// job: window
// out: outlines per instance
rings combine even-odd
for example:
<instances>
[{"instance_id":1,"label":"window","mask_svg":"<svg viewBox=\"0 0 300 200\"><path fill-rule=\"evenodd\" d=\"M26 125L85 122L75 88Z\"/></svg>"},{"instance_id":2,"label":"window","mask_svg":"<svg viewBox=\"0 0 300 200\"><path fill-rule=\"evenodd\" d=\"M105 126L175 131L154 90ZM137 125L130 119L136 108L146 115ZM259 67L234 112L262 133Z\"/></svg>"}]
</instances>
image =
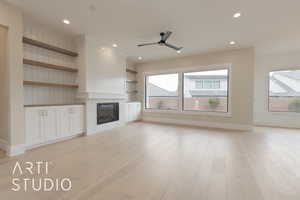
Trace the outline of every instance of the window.
<instances>
[{"instance_id":1,"label":"window","mask_svg":"<svg viewBox=\"0 0 300 200\"><path fill-rule=\"evenodd\" d=\"M220 85L221 87L220 82L222 81L218 80L214 80L214 87L212 88L216 89L220 89Z\"/></svg>"},{"instance_id":2,"label":"window","mask_svg":"<svg viewBox=\"0 0 300 200\"><path fill-rule=\"evenodd\" d=\"M145 106L146 109L167 110L178 110L179 108L178 83L178 73L173 73L175 74L169 74L151 75L144 77L146 78L145 83L146 83L145 88L146 86L145 92L146 90L145 101L146 101Z\"/></svg>"},{"instance_id":3,"label":"window","mask_svg":"<svg viewBox=\"0 0 300 200\"><path fill-rule=\"evenodd\" d=\"M220 80L195 80L195 88L198 89L219 89L220 87Z\"/></svg>"},{"instance_id":4,"label":"window","mask_svg":"<svg viewBox=\"0 0 300 200\"><path fill-rule=\"evenodd\" d=\"M286 71L274 71L269 73L269 111L272 112L295 112L300 113L300 70L290 70Z\"/></svg>"},{"instance_id":5,"label":"window","mask_svg":"<svg viewBox=\"0 0 300 200\"><path fill-rule=\"evenodd\" d=\"M201 80L196 80L195 83L195 88L198 89L202 89L203 87L203 81Z\"/></svg>"},{"instance_id":6,"label":"window","mask_svg":"<svg viewBox=\"0 0 300 200\"><path fill-rule=\"evenodd\" d=\"M212 81L210 80L203 80L204 83L203 86L204 89L211 89L212 87Z\"/></svg>"},{"instance_id":7,"label":"window","mask_svg":"<svg viewBox=\"0 0 300 200\"><path fill-rule=\"evenodd\" d=\"M184 92L183 97L183 110L188 111L195 111L218 112L228 112L228 69L223 69L225 70L204 71L183 73L183 78L184 82L183 89ZM203 87L199 91L198 83L203 82ZM196 88L193 88L194 83L196 83Z\"/></svg>"},{"instance_id":8,"label":"window","mask_svg":"<svg viewBox=\"0 0 300 200\"><path fill-rule=\"evenodd\" d=\"M188 71L177 71L173 73L157 74L145 74L145 111L169 111L181 113L208 113L206 112L215 113L228 116L230 115L229 104L229 66L223 65L222 68L207 70L199 70L199 68L194 68L194 72Z\"/></svg>"}]
</instances>

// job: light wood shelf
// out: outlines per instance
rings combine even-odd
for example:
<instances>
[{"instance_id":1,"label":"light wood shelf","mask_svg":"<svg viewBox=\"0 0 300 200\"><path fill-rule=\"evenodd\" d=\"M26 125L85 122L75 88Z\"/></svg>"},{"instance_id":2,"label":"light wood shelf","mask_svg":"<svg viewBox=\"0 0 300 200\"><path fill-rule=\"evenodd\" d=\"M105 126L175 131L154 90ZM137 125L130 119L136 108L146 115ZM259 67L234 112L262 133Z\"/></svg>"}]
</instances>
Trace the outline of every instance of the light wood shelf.
<instances>
[{"instance_id":1,"label":"light wood shelf","mask_svg":"<svg viewBox=\"0 0 300 200\"><path fill-rule=\"evenodd\" d=\"M136 90L132 90L134 91L127 91L128 94L138 93L138 91Z\"/></svg>"},{"instance_id":2,"label":"light wood shelf","mask_svg":"<svg viewBox=\"0 0 300 200\"><path fill-rule=\"evenodd\" d=\"M68 104L40 104L28 105L24 105L24 107L41 107L56 106L62 106L77 105L85 105L85 103L70 103Z\"/></svg>"},{"instance_id":3,"label":"light wood shelf","mask_svg":"<svg viewBox=\"0 0 300 200\"><path fill-rule=\"evenodd\" d=\"M58 87L73 88L77 88L80 86L73 84L69 84L53 83L46 82L30 81L23 81L23 84L26 85L44 86L53 86Z\"/></svg>"},{"instance_id":4,"label":"light wood shelf","mask_svg":"<svg viewBox=\"0 0 300 200\"><path fill-rule=\"evenodd\" d=\"M37 47L43 48L49 50L66 55L74 57L77 57L78 55L78 53L68 50L52 45L39 41L32 39L31 39L27 37L23 37L23 43L29 44Z\"/></svg>"},{"instance_id":5,"label":"light wood shelf","mask_svg":"<svg viewBox=\"0 0 300 200\"><path fill-rule=\"evenodd\" d=\"M133 73L133 74L137 74L137 71L129 69L126 69L126 72Z\"/></svg>"},{"instance_id":6,"label":"light wood shelf","mask_svg":"<svg viewBox=\"0 0 300 200\"><path fill-rule=\"evenodd\" d=\"M78 69L76 69L64 66L56 65L43 62L33 60L29 59L23 59L23 64L26 64L39 67L47 68L52 69L65 71L70 72L78 72Z\"/></svg>"},{"instance_id":7,"label":"light wood shelf","mask_svg":"<svg viewBox=\"0 0 300 200\"><path fill-rule=\"evenodd\" d=\"M135 80L126 80L127 83L139 83Z\"/></svg>"}]
</instances>

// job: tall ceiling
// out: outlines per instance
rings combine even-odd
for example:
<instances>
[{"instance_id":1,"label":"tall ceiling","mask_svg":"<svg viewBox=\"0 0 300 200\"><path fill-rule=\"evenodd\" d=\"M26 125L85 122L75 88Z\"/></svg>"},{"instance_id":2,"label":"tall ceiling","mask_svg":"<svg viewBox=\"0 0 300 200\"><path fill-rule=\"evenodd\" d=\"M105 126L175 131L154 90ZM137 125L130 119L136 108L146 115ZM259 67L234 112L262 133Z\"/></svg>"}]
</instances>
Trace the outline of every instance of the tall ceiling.
<instances>
[{"instance_id":1,"label":"tall ceiling","mask_svg":"<svg viewBox=\"0 0 300 200\"><path fill-rule=\"evenodd\" d=\"M220 49L254 46L260 42L285 35L294 34L300 34L300 0L226 0L223 1L219 0L52 0L48 1L36 0L6 0L10 3L22 8L24 13L28 13L63 31L74 35L87 34L94 37L100 48L103 46L110 46L117 42L119 50L126 54L131 60L137 60L137 56L142 56L144 61L163 58L194 54ZM176 51L163 47L158 46L138 48L136 44L142 42L154 42L159 40L159 32L166 30L173 31L173 35L168 42L184 47L182 54L178 55ZM242 16L236 20L232 17L235 12L241 12ZM61 22L65 18L70 19L71 25L66 25ZM231 40L236 41L237 45L228 45Z\"/></svg>"}]
</instances>

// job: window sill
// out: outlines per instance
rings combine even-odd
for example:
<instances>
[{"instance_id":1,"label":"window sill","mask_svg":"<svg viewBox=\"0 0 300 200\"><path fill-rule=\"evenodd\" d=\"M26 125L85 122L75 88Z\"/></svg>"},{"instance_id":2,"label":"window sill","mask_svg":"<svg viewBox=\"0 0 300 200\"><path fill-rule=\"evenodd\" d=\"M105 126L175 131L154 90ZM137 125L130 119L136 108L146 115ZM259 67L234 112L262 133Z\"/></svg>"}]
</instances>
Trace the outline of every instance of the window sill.
<instances>
[{"instance_id":1,"label":"window sill","mask_svg":"<svg viewBox=\"0 0 300 200\"><path fill-rule=\"evenodd\" d=\"M209 116L213 116L230 117L228 118L232 117L231 113L229 112L225 113L221 112L209 112L193 111L185 111L169 110L157 110L147 109L142 110L146 113L168 113L173 114L188 115L192 115Z\"/></svg>"},{"instance_id":2,"label":"window sill","mask_svg":"<svg viewBox=\"0 0 300 200\"><path fill-rule=\"evenodd\" d=\"M279 112L281 111L277 112L275 111L271 112L273 111L268 111L269 114L276 116L280 115L281 116L300 116L300 113L294 112Z\"/></svg>"}]
</instances>

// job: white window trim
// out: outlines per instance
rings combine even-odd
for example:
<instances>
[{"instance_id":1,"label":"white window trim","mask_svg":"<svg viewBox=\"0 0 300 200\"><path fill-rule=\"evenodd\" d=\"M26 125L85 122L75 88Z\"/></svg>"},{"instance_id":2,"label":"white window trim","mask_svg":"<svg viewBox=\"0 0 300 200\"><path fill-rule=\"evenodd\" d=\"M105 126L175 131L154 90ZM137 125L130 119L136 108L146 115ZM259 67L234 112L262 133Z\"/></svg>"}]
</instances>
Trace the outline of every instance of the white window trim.
<instances>
[{"instance_id":1,"label":"white window trim","mask_svg":"<svg viewBox=\"0 0 300 200\"><path fill-rule=\"evenodd\" d=\"M296 66L298 67L283 68L279 67L275 69L271 70L268 71L266 77L266 92L267 90L266 99L266 108L265 108L267 113L271 114L273 116L300 116L300 113L295 112L291 112L285 111L287 112L277 111L270 111L269 106L269 102L270 84L270 78L269 76L270 72L283 71L300 70L300 67Z\"/></svg>"},{"instance_id":2,"label":"white window trim","mask_svg":"<svg viewBox=\"0 0 300 200\"><path fill-rule=\"evenodd\" d=\"M231 65L230 63L228 64L221 64L205 66L201 66L176 69L175 68L171 69L162 70L158 70L150 72L144 72L143 75L143 112L148 113L168 113L172 114L191 115L215 116L228 117L232 117L231 107L232 97L232 92L231 88L232 82L232 74ZM227 69L229 78L228 83L228 108L227 112L201 111L184 111L182 105L183 107L183 101L182 103L183 98L182 85L183 87L182 81L183 73L189 73L193 72L208 71L221 70L223 69ZM171 74L173 73L178 73L179 75L179 84L178 88L179 94L178 93L179 102L179 106L178 110L164 110L150 109L146 109L146 84L145 79L146 81L146 76L154 75Z\"/></svg>"}]
</instances>

